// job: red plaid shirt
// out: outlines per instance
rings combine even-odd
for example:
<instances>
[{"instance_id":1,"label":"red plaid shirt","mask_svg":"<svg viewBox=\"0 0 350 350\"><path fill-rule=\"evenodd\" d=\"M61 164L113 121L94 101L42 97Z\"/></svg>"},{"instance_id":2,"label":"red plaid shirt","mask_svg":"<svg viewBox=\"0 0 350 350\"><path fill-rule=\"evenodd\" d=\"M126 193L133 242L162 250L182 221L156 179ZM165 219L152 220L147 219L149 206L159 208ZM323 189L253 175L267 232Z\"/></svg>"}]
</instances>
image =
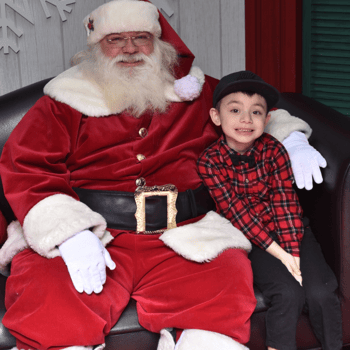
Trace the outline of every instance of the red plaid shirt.
<instances>
[{"instance_id":1,"label":"red plaid shirt","mask_svg":"<svg viewBox=\"0 0 350 350\"><path fill-rule=\"evenodd\" d=\"M274 241L270 233L275 233L281 247L294 256L299 256L300 244L304 230L302 220L302 211L296 194L292 186L293 182L293 175L288 153L281 143L265 132L260 138L256 140L253 146L245 155L254 155L255 165L250 168L248 163L241 163L237 166L233 165L230 155L238 154L229 147L223 136L203 152L198 161L198 169L200 175L216 203L218 212L231 221L234 226L242 231L248 239L265 250Z\"/></svg>"}]
</instances>

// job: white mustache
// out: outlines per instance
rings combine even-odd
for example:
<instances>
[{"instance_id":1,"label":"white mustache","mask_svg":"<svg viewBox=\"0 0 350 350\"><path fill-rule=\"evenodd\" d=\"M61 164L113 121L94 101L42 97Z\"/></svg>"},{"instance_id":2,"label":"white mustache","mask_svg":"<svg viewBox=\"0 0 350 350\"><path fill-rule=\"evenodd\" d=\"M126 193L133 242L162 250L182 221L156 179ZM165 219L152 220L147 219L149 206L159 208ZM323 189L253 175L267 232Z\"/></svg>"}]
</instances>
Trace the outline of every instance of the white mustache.
<instances>
[{"instance_id":1,"label":"white mustache","mask_svg":"<svg viewBox=\"0 0 350 350\"><path fill-rule=\"evenodd\" d=\"M137 53L139 54L125 55L119 55L114 58L113 59L114 62L126 62L130 63L139 61L143 61L145 59L145 55L141 53Z\"/></svg>"}]
</instances>

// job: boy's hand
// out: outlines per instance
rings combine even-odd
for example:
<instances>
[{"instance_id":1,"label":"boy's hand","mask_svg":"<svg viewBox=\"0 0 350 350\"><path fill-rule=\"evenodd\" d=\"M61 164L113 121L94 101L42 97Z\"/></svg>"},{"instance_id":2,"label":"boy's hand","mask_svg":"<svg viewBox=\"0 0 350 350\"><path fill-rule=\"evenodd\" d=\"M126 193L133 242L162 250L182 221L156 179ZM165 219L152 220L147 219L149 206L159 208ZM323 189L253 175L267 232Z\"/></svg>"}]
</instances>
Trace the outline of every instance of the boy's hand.
<instances>
[{"instance_id":1,"label":"boy's hand","mask_svg":"<svg viewBox=\"0 0 350 350\"><path fill-rule=\"evenodd\" d=\"M288 270L293 276L300 284L302 287L302 278L300 268L300 258L292 256L292 255L288 253L281 247L275 242L273 242L266 250L268 253L272 255L278 259L285 265Z\"/></svg>"},{"instance_id":2,"label":"boy's hand","mask_svg":"<svg viewBox=\"0 0 350 350\"><path fill-rule=\"evenodd\" d=\"M295 260L297 265L300 272L300 275L294 276L296 275L293 275L297 280L300 284L302 287L302 278L300 268L300 257L294 257L293 255L294 260Z\"/></svg>"}]
</instances>

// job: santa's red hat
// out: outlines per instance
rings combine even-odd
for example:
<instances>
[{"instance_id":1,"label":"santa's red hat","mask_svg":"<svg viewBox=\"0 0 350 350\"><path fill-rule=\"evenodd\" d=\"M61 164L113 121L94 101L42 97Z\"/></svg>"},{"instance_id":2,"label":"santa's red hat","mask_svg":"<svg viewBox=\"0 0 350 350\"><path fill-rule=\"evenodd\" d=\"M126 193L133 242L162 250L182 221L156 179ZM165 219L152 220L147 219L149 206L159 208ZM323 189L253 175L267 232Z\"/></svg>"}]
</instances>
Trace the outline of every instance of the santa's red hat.
<instances>
[{"instance_id":1,"label":"santa's red hat","mask_svg":"<svg viewBox=\"0 0 350 350\"><path fill-rule=\"evenodd\" d=\"M83 21L88 36L87 40L89 44L94 44L98 42L107 35L113 33L118 33L132 31L145 31L150 33L159 38L161 34L161 29L159 21L159 14L156 6L148 2L133 0L114 0L102 5L89 14Z\"/></svg>"}]
</instances>

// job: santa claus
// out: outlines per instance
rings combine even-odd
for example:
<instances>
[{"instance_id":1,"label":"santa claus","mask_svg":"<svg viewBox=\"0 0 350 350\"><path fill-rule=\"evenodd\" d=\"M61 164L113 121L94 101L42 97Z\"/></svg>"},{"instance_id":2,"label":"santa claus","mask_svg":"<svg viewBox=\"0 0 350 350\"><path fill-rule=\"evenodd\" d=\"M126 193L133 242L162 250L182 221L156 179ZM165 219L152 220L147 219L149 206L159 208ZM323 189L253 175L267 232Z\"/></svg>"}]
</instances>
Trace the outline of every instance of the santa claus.
<instances>
[{"instance_id":1,"label":"santa claus","mask_svg":"<svg viewBox=\"0 0 350 350\"><path fill-rule=\"evenodd\" d=\"M196 169L196 162L200 153L219 137L208 117L216 79L205 76L199 68L191 67L194 57L153 5L147 1L115 0L102 5L84 19L87 35L88 49L74 57L75 66L56 77L44 89L45 94L19 123L4 148L1 160L1 173L5 194L19 222L11 232L11 244L5 244L0 255L0 262L3 267L12 259L11 274L7 281L6 302L7 312L2 322L16 338L18 349L59 349L69 347L91 347L102 343L132 297L136 300L140 324L148 330L162 333L158 349L243 349L250 336L250 317L256 305L250 263L247 257L251 244L230 223L215 213L215 205L202 185ZM323 181L318 168L325 161L305 140L311 131L307 124L283 111L276 111L267 130L282 140L287 137L294 153L303 146L302 158L295 153L294 163L300 167L300 161L315 165L305 178L310 182L313 170L316 182ZM176 328L185 330L176 345L167 328ZM305 170L297 178L303 187Z\"/></svg>"}]
</instances>

